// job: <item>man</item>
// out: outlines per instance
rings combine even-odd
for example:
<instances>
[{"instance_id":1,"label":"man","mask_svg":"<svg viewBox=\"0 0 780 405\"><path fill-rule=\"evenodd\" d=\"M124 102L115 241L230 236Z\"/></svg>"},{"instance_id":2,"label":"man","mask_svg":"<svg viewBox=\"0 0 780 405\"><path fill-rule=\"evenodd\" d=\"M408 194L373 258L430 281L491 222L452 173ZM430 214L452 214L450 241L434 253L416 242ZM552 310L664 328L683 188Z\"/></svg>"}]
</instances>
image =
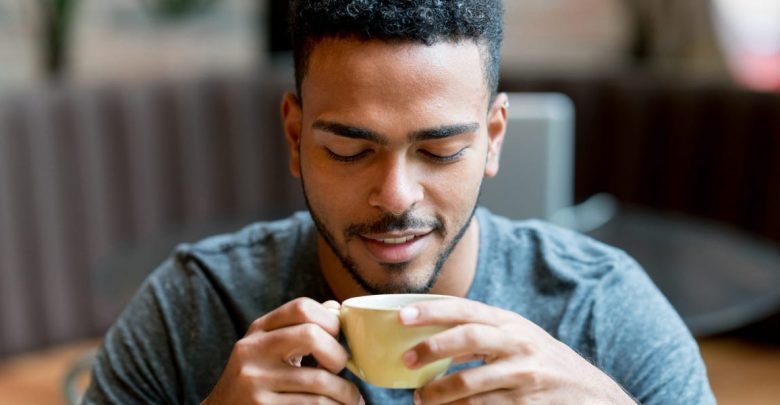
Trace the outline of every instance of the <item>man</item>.
<instances>
[{"instance_id":1,"label":"man","mask_svg":"<svg viewBox=\"0 0 780 405\"><path fill-rule=\"evenodd\" d=\"M301 179L309 210L280 221L255 224L235 234L216 237L192 246L183 246L153 274L107 336L97 360L86 402L239 404L246 403L427 403L714 403L697 346L677 315L635 262L621 252L587 238L540 222L513 222L476 207L482 178L497 174L507 112L506 94L496 94L502 14L500 0L330 0L299 0L290 5L298 92L285 94L281 107L293 174ZM447 375L417 390L390 390L370 386L344 370L348 354L339 342L339 320L330 310L347 298L364 294L426 292L462 297L453 302L430 301L402 309L401 322L411 325L440 324L458 325L412 348L403 358L410 369L452 355L458 362Z\"/></svg>"}]
</instances>

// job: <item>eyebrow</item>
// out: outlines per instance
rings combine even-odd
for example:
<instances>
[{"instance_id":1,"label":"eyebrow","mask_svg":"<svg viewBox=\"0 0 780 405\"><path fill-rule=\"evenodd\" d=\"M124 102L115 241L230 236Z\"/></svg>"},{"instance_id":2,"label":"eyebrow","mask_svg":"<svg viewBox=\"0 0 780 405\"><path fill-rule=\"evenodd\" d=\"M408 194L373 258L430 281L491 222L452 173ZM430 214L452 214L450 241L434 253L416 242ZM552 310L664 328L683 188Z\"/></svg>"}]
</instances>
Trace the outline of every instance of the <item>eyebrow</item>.
<instances>
[{"instance_id":1,"label":"eyebrow","mask_svg":"<svg viewBox=\"0 0 780 405\"><path fill-rule=\"evenodd\" d=\"M473 133L479 129L479 124L475 122L473 123L459 124L442 126L440 127L416 131L410 135L410 141L415 142L440 139L468 133Z\"/></svg>"},{"instance_id":2,"label":"eyebrow","mask_svg":"<svg viewBox=\"0 0 780 405\"><path fill-rule=\"evenodd\" d=\"M382 145L387 145L388 141L385 137L373 131L363 128L357 127L331 122L321 120L317 120L312 125L313 128L348 138L367 140ZM417 142L431 140L441 139L468 133L472 133L479 129L479 124L475 122L473 123L447 125L438 127L419 130L412 133L409 137L409 142Z\"/></svg>"},{"instance_id":3,"label":"eyebrow","mask_svg":"<svg viewBox=\"0 0 780 405\"><path fill-rule=\"evenodd\" d=\"M356 139L362 139L374 142L385 146L388 143L386 139L380 135L370 130L326 121L318 120L313 123L312 128L320 130L344 137Z\"/></svg>"}]
</instances>

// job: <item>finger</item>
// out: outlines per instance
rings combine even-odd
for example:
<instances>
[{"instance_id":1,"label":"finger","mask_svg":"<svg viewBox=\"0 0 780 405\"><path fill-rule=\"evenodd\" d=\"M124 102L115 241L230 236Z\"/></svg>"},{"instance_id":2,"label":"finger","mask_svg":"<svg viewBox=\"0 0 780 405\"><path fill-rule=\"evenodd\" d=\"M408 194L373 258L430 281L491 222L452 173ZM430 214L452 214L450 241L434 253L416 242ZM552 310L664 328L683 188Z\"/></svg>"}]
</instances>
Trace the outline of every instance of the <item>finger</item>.
<instances>
[{"instance_id":1,"label":"finger","mask_svg":"<svg viewBox=\"0 0 780 405\"><path fill-rule=\"evenodd\" d=\"M311 354L323 368L335 374L341 371L346 365L348 354L338 341L318 325L311 323L307 323L275 330L258 336L258 343L264 348L272 348L279 357L280 362L288 364L290 359L295 359Z\"/></svg>"},{"instance_id":2,"label":"finger","mask_svg":"<svg viewBox=\"0 0 780 405\"><path fill-rule=\"evenodd\" d=\"M325 307L330 310L333 309L338 310L341 308L341 304L337 301L333 300L329 300L321 304Z\"/></svg>"},{"instance_id":3,"label":"finger","mask_svg":"<svg viewBox=\"0 0 780 405\"><path fill-rule=\"evenodd\" d=\"M475 323L497 326L510 322L516 322L517 318L524 319L515 313L470 300L452 297L454 298L421 301L404 307L400 312L399 316L402 324L409 325L452 324Z\"/></svg>"},{"instance_id":4,"label":"finger","mask_svg":"<svg viewBox=\"0 0 780 405\"><path fill-rule=\"evenodd\" d=\"M294 393L284 393L264 392L255 397L255 402L260 404L289 405L311 404L316 405L324 404L331 405L340 405L340 403L329 398L316 395Z\"/></svg>"},{"instance_id":5,"label":"finger","mask_svg":"<svg viewBox=\"0 0 780 405\"><path fill-rule=\"evenodd\" d=\"M403 361L408 368L416 368L437 360L452 357L460 359L477 357L488 361L501 356L513 353L521 340L515 338L492 326L477 324L466 324L451 328L432 336L413 347L403 355Z\"/></svg>"},{"instance_id":6,"label":"finger","mask_svg":"<svg viewBox=\"0 0 780 405\"><path fill-rule=\"evenodd\" d=\"M290 369L283 371L279 371L275 370L272 383L270 387L273 391L287 393L303 393L324 396L343 404L358 404L361 399L361 395L355 384L336 375L324 370L311 368L303 368L301 369Z\"/></svg>"},{"instance_id":7,"label":"finger","mask_svg":"<svg viewBox=\"0 0 780 405\"><path fill-rule=\"evenodd\" d=\"M511 379L519 373L511 373L504 364L491 364L463 370L433 381L417 390L417 394L424 404L441 404L466 400L477 400L475 403L485 403L479 400L489 398L494 394L506 395L518 383ZM503 403L507 401L495 401L488 404Z\"/></svg>"},{"instance_id":8,"label":"finger","mask_svg":"<svg viewBox=\"0 0 780 405\"><path fill-rule=\"evenodd\" d=\"M300 324L308 323L312 323L316 324L333 336L338 336L339 330L339 323L338 316L316 301L309 298L299 298L285 304L273 311L255 320L250 327L250 331L269 331Z\"/></svg>"}]
</instances>

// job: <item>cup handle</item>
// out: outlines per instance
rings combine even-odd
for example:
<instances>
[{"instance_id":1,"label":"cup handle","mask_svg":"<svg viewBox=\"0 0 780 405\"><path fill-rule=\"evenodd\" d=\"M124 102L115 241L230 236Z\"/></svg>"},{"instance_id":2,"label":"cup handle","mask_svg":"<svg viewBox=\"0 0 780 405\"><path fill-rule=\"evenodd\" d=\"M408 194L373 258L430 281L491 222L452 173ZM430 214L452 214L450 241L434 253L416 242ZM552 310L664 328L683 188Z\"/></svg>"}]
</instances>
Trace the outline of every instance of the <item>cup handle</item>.
<instances>
[{"instance_id":1,"label":"cup handle","mask_svg":"<svg viewBox=\"0 0 780 405\"><path fill-rule=\"evenodd\" d=\"M351 373L360 378L364 380L365 380L365 378L364 374L361 369L357 367L352 358L350 357L347 361L346 367Z\"/></svg>"},{"instance_id":2,"label":"cup handle","mask_svg":"<svg viewBox=\"0 0 780 405\"><path fill-rule=\"evenodd\" d=\"M346 367L351 373L364 380L365 380L364 374L360 368L355 364L350 353L350 356L347 361ZM334 308L326 308L332 313L339 317L340 322L343 322L343 318L341 314L341 310Z\"/></svg>"}]
</instances>

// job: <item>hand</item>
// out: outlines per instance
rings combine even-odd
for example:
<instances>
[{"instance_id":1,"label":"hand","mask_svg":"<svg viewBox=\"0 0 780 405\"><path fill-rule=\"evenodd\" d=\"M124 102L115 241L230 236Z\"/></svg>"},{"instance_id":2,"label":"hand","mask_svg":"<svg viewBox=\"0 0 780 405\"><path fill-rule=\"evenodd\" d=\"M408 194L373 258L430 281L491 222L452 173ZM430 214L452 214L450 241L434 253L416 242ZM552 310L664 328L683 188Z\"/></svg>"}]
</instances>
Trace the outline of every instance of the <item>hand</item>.
<instances>
[{"instance_id":1,"label":"hand","mask_svg":"<svg viewBox=\"0 0 780 405\"><path fill-rule=\"evenodd\" d=\"M429 338L404 354L404 361L409 368L416 368L438 359L453 357L455 363L484 359L485 365L460 371L431 382L415 392L415 404L475 404L542 403L569 404L608 403L631 404L635 403L618 384L567 346L530 321L515 313L465 299L425 301L411 305L401 310L401 323L408 325L448 324L457 326Z\"/></svg>"},{"instance_id":2,"label":"hand","mask_svg":"<svg viewBox=\"0 0 780 405\"><path fill-rule=\"evenodd\" d=\"M339 332L339 318L327 308L339 309L339 304L333 300L322 304L307 298L299 298L286 304L254 321L244 337L235 344L225 369L215 387L202 404L306 404L310 403L325 404L362 404L363 400L356 385L336 375L345 367L348 355L336 339ZM319 362L319 368L301 367L302 357L311 355Z\"/></svg>"}]
</instances>

